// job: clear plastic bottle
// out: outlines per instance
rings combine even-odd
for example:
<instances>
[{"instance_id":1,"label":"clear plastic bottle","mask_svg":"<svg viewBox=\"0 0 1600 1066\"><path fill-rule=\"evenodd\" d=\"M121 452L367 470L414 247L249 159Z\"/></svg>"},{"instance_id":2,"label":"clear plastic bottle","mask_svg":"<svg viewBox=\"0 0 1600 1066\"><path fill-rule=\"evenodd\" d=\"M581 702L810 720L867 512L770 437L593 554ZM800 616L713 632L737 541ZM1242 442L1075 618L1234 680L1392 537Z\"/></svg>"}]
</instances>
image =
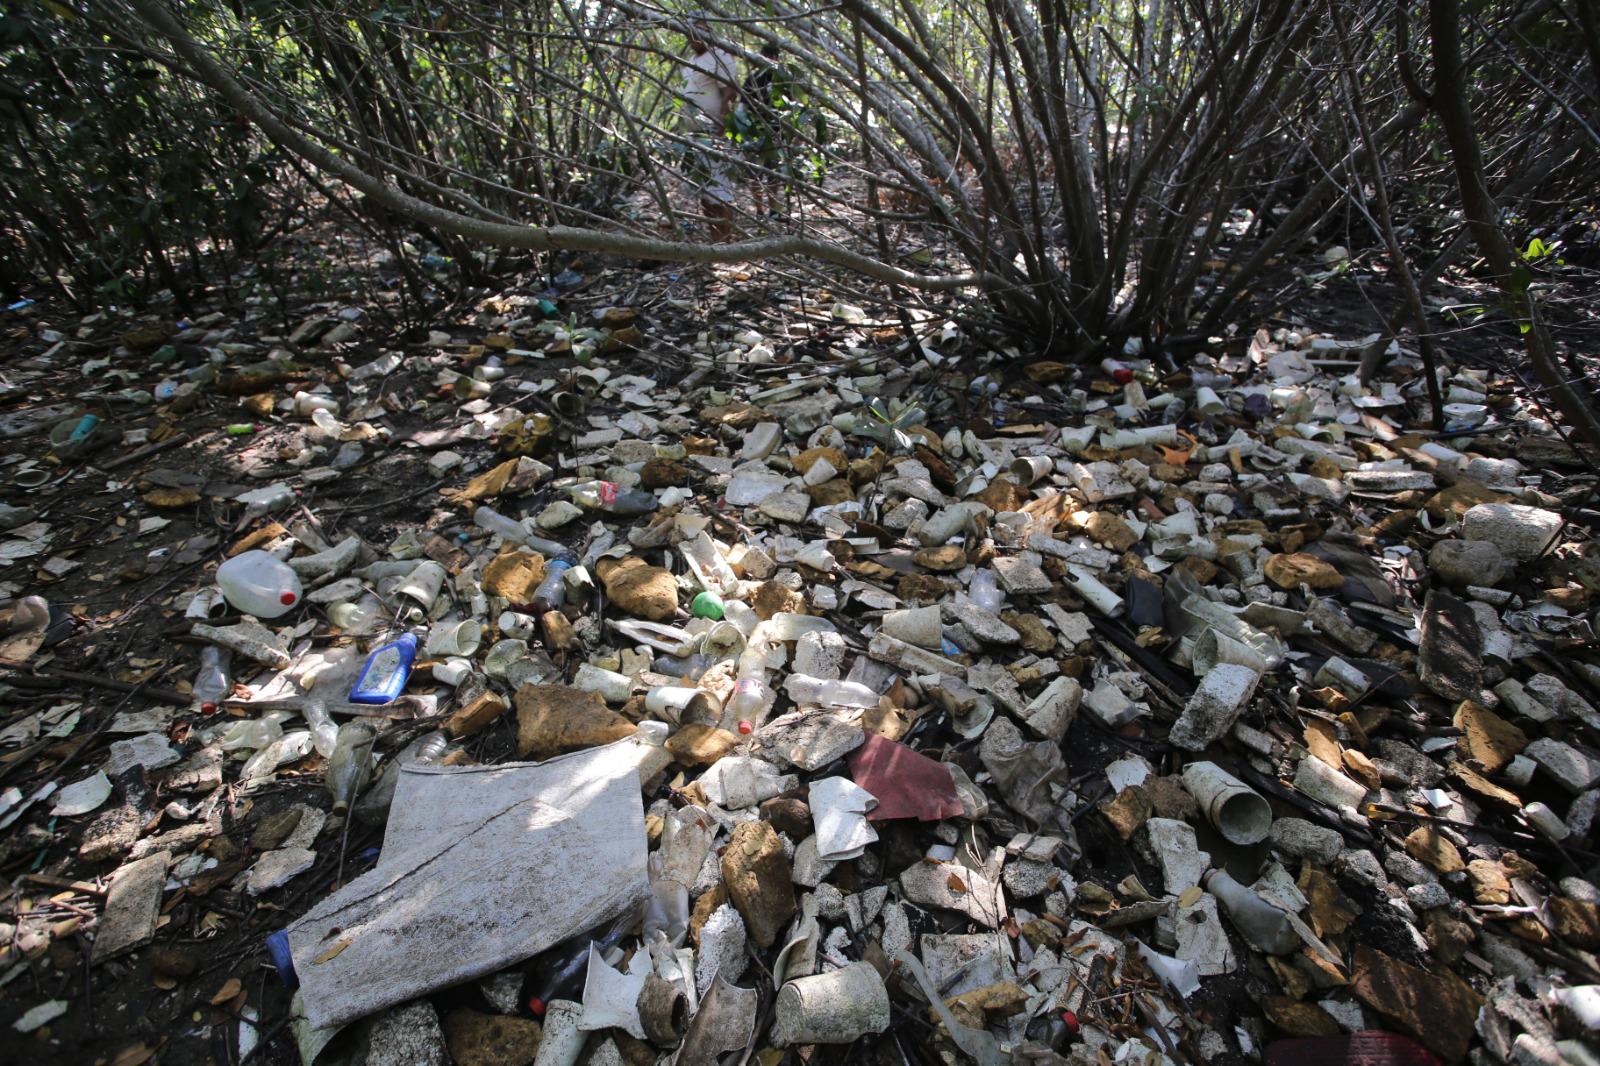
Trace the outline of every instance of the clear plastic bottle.
<instances>
[{"instance_id":1,"label":"clear plastic bottle","mask_svg":"<svg viewBox=\"0 0 1600 1066\"><path fill-rule=\"evenodd\" d=\"M284 483L276 483L267 487L240 494L235 500L245 505L244 519L248 520L286 509L294 504L296 497L295 490Z\"/></svg>"},{"instance_id":2,"label":"clear plastic bottle","mask_svg":"<svg viewBox=\"0 0 1600 1066\"><path fill-rule=\"evenodd\" d=\"M296 730L284 734L260 749L246 761L240 772L238 780L242 784L271 775L281 766L297 761L312 752L312 739L308 731Z\"/></svg>"},{"instance_id":3,"label":"clear plastic bottle","mask_svg":"<svg viewBox=\"0 0 1600 1066\"><path fill-rule=\"evenodd\" d=\"M220 737L220 746L223 751L230 751L246 749L257 750L265 747L283 735L281 721L275 716L270 714L260 719L235 721Z\"/></svg>"},{"instance_id":4,"label":"clear plastic bottle","mask_svg":"<svg viewBox=\"0 0 1600 1066\"><path fill-rule=\"evenodd\" d=\"M1234 925L1248 942L1260 951L1275 955L1286 955L1298 949L1302 942L1283 910L1269 903L1248 887L1241 884L1223 870L1211 870L1203 879L1204 887L1221 901Z\"/></svg>"},{"instance_id":5,"label":"clear plastic bottle","mask_svg":"<svg viewBox=\"0 0 1600 1066\"><path fill-rule=\"evenodd\" d=\"M656 656L652 668L656 673L692 681L698 680L712 664L707 656L697 654L681 658L664 653Z\"/></svg>"},{"instance_id":6,"label":"clear plastic bottle","mask_svg":"<svg viewBox=\"0 0 1600 1066\"><path fill-rule=\"evenodd\" d=\"M547 568L545 577L535 591L530 601L530 612L536 616L561 608L565 600L564 576L575 564L576 560L571 555L551 561Z\"/></svg>"},{"instance_id":7,"label":"clear plastic bottle","mask_svg":"<svg viewBox=\"0 0 1600 1066\"><path fill-rule=\"evenodd\" d=\"M474 521L476 525L511 542L525 545L547 555L558 556L567 553L567 547L561 543L534 535L520 522L480 504L474 512Z\"/></svg>"},{"instance_id":8,"label":"clear plastic bottle","mask_svg":"<svg viewBox=\"0 0 1600 1066\"><path fill-rule=\"evenodd\" d=\"M327 440L337 440L345 431L345 427L335 416L325 409L317 408L311 412L311 421Z\"/></svg>"},{"instance_id":9,"label":"clear plastic bottle","mask_svg":"<svg viewBox=\"0 0 1600 1066\"><path fill-rule=\"evenodd\" d=\"M314 700L303 705L302 713L313 739L313 745L318 754L326 758L331 758L337 743L338 727L334 722L331 715L323 704Z\"/></svg>"},{"instance_id":10,"label":"clear plastic bottle","mask_svg":"<svg viewBox=\"0 0 1600 1066\"><path fill-rule=\"evenodd\" d=\"M192 694L205 714L215 713L232 691L231 668L231 651L214 645L208 645L201 650L200 668L192 687Z\"/></svg>"},{"instance_id":11,"label":"clear plastic bottle","mask_svg":"<svg viewBox=\"0 0 1600 1066\"><path fill-rule=\"evenodd\" d=\"M356 602L342 602L329 605L327 612L329 620L340 629L351 635L366 635L374 629L383 612L382 604L376 595L369 593Z\"/></svg>"},{"instance_id":12,"label":"clear plastic bottle","mask_svg":"<svg viewBox=\"0 0 1600 1066\"><path fill-rule=\"evenodd\" d=\"M325 777L327 787L333 798L333 811L338 814L346 811L365 786L370 777L373 766L372 750L375 734L372 726L363 721L351 721L338 728L336 747L328 760Z\"/></svg>"},{"instance_id":13,"label":"clear plastic bottle","mask_svg":"<svg viewBox=\"0 0 1600 1066\"><path fill-rule=\"evenodd\" d=\"M766 681L764 669L747 674L742 671L727 705L727 715L737 723L737 729L740 734L750 734L760 727L766 720L776 702L776 695Z\"/></svg>"},{"instance_id":14,"label":"clear plastic bottle","mask_svg":"<svg viewBox=\"0 0 1600 1066\"><path fill-rule=\"evenodd\" d=\"M800 706L813 706L857 708L876 708L879 703L879 695L867 686L854 682L839 680L828 680L800 674L791 674L784 683L785 692Z\"/></svg>"},{"instance_id":15,"label":"clear plastic bottle","mask_svg":"<svg viewBox=\"0 0 1600 1066\"><path fill-rule=\"evenodd\" d=\"M303 591L299 576L284 563L265 551L252 549L227 560L217 569L216 580L229 604L241 611L259 618L276 618L286 613L299 603Z\"/></svg>"},{"instance_id":16,"label":"clear plastic bottle","mask_svg":"<svg viewBox=\"0 0 1600 1066\"><path fill-rule=\"evenodd\" d=\"M625 488L613 482L596 480L569 486L567 490L572 500L582 507L618 515L639 515L654 511L659 504L653 493L640 489Z\"/></svg>"}]
</instances>

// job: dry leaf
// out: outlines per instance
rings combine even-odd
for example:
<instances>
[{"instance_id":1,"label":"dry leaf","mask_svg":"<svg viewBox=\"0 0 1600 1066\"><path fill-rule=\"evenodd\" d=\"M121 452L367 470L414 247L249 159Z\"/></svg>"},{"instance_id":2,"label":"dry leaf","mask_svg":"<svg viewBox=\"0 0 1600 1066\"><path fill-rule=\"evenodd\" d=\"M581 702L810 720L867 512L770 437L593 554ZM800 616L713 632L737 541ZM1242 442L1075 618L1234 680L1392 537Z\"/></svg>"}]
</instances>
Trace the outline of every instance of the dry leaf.
<instances>
[{"instance_id":1,"label":"dry leaf","mask_svg":"<svg viewBox=\"0 0 1600 1066\"><path fill-rule=\"evenodd\" d=\"M1203 890L1198 886L1190 886L1181 893L1178 898L1178 903L1180 907L1188 908L1196 904L1203 894Z\"/></svg>"},{"instance_id":2,"label":"dry leaf","mask_svg":"<svg viewBox=\"0 0 1600 1066\"><path fill-rule=\"evenodd\" d=\"M167 509L183 508L199 502L200 494L192 488L162 488L150 491L142 497L145 503L154 508Z\"/></svg>"},{"instance_id":3,"label":"dry leaf","mask_svg":"<svg viewBox=\"0 0 1600 1066\"><path fill-rule=\"evenodd\" d=\"M121 1050L111 1061L110 1066L141 1066L152 1058L155 1053L155 1049L140 1043Z\"/></svg>"},{"instance_id":4,"label":"dry leaf","mask_svg":"<svg viewBox=\"0 0 1600 1066\"><path fill-rule=\"evenodd\" d=\"M228 979L224 984L209 1000L211 1005L218 1006L231 999L239 993L242 987L242 982L236 977Z\"/></svg>"},{"instance_id":5,"label":"dry leaf","mask_svg":"<svg viewBox=\"0 0 1600 1066\"><path fill-rule=\"evenodd\" d=\"M959 893L964 893L968 891L967 887L960 877L954 874L950 874L947 879L947 886L952 892Z\"/></svg>"},{"instance_id":6,"label":"dry leaf","mask_svg":"<svg viewBox=\"0 0 1600 1066\"><path fill-rule=\"evenodd\" d=\"M317 955L312 961L312 965L319 965L328 962L343 952L353 941L349 938L342 938L336 943Z\"/></svg>"}]
</instances>

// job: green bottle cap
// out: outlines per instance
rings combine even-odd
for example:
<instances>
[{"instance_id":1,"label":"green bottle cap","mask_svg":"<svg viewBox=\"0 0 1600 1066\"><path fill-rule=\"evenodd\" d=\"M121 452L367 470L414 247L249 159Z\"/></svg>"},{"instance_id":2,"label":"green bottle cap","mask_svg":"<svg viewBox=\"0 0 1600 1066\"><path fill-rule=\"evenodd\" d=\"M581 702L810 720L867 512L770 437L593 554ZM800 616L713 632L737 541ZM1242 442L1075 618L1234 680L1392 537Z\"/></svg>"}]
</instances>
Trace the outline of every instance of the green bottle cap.
<instances>
[{"instance_id":1,"label":"green bottle cap","mask_svg":"<svg viewBox=\"0 0 1600 1066\"><path fill-rule=\"evenodd\" d=\"M714 620L721 620L725 614L721 598L713 592L707 591L702 591L694 597L691 603L691 612L695 617L708 618Z\"/></svg>"}]
</instances>

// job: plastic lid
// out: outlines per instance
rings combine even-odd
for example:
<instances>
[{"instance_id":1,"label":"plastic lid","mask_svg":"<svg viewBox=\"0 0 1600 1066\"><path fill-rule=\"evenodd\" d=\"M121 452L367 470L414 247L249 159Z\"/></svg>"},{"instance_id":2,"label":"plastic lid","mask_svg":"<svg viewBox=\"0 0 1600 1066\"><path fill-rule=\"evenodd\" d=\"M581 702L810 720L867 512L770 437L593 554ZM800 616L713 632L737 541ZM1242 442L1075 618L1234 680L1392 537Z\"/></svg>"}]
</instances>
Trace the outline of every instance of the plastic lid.
<instances>
[{"instance_id":1,"label":"plastic lid","mask_svg":"<svg viewBox=\"0 0 1600 1066\"><path fill-rule=\"evenodd\" d=\"M528 1001L528 1008L536 1017L543 1017L546 1012L546 1004L539 996L531 996Z\"/></svg>"},{"instance_id":2,"label":"plastic lid","mask_svg":"<svg viewBox=\"0 0 1600 1066\"><path fill-rule=\"evenodd\" d=\"M279 595L279 602L287 606L291 606L296 602L298 598L297 594L291 591L285 590Z\"/></svg>"},{"instance_id":3,"label":"plastic lid","mask_svg":"<svg viewBox=\"0 0 1600 1066\"><path fill-rule=\"evenodd\" d=\"M300 987L290 949L286 930L279 930L266 937L265 945L270 958L277 971L279 979L285 987L295 989Z\"/></svg>"},{"instance_id":4,"label":"plastic lid","mask_svg":"<svg viewBox=\"0 0 1600 1066\"><path fill-rule=\"evenodd\" d=\"M737 727L739 733L745 735L752 733L754 728L752 723L748 720L740 720Z\"/></svg>"}]
</instances>

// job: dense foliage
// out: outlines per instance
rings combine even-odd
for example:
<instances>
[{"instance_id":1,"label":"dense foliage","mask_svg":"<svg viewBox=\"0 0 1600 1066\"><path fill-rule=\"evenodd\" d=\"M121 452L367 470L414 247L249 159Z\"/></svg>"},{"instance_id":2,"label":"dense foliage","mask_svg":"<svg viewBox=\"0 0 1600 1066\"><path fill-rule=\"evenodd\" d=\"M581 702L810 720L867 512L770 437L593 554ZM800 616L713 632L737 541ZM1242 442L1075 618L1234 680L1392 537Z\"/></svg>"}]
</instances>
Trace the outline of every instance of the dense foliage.
<instances>
[{"instance_id":1,"label":"dense foliage","mask_svg":"<svg viewBox=\"0 0 1600 1066\"><path fill-rule=\"evenodd\" d=\"M1426 8L1377 0L945 0L811 6L796 0L729 0L702 5L642 0L538 0L525 4L393 0L358 8L314 0L70 5L62 0L12 15L0 40L0 105L5 111L5 281L13 291L48 278L81 301L149 297L154 287L208 283L230 254L270 255L273 237L305 216L308 198L343 205L408 262L428 252L469 276L491 267L510 225L559 226L668 242L660 259L707 240L695 200L679 190L697 177L679 86L691 18L747 72L775 66L785 81L782 151L764 150L742 109L719 146L733 168L782 190L781 222L746 213L737 226L746 237L781 231L891 265L907 293L927 276L968 272L996 322L1044 347L1068 351L1134 334L1156 339L1219 329L1280 255L1329 245L1381 246L1372 196L1381 179L1400 221L1400 242L1423 290L1449 266L1472 262L1450 142L1439 119ZM1569 0L1478 0L1455 20L1486 186L1515 245L1573 250L1593 236L1597 100L1597 16ZM222 75L309 143L408 197L404 204L342 191L327 167L307 166L240 122L237 99L218 92ZM223 73L207 70L155 16L161 13ZM1522 269L1552 268L1551 254Z\"/></svg>"}]
</instances>

